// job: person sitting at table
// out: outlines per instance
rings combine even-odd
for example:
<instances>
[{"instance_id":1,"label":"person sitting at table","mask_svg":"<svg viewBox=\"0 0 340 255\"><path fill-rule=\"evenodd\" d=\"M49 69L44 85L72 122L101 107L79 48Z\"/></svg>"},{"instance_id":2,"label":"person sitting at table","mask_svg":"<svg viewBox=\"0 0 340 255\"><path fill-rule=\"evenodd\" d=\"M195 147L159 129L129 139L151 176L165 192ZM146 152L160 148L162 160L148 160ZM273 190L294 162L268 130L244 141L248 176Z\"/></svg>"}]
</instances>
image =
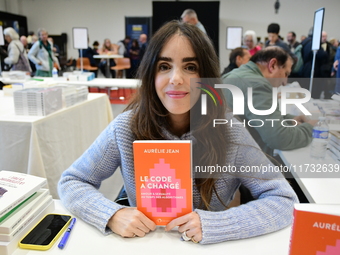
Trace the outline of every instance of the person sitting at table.
<instances>
[{"instance_id":1,"label":"person sitting at table","mask_svg":"<svg viewBox=\"0 0 340 255\"><path fill-rule=\"evenodd\" d=\"M137 39L133 39L131 45L130 49L129 50L129 54L131 63L131 67L129 71L130 75L134 78L136 75L136 73L141 61L140 52L141 48L140 47Z\"/></svg>"},{"instance_id":2,"label":"person sitting at table","mask_svg":"<svg viewBox=\"0 0 340 255\"><path fill-rule=\"evenodd\" d=\"M91 48L88 43L88 48L84 49L78 49L79 57L88 58L92 67L96 67L98 66L96 62L96 61L93 56L96 55L98 55L98 53ZM94 72L95 76L96 79L98 75L98 70L94 70L90 72ZM88 42L89 44L89 40L88 38Z\"/></svg>"},{"instance_id":3,"label":"person sitting at table","mask_svg":"<svg viewBox=\"0 0 340 255\"><path fill-rule=\"evenodd\" d=\"M125 111L114 119L84 154L71 165L62 175L58 185L58 191L61 200L68 210L106 234L115 233L124 237L141 237L156 229L156 224L136 209L136 194L132 145L135 140L193 140L193 165L215 165L217 161L224 165L232 164L238 169L242 166L272 165L243 126L239 125L232 127L220 124L216 129L210 123L216 118L227 118L226 107L215 107L213 100L207 100L207 107L211 113L201 117L201 90L196 83L190 84L191 78L215 77L214 81L220 81L219 61L210 38L195 26L177 21L171 21L161 27L154 35L138 70L138 78L141 82L138 94ZM297 201L296 195L281 173L265 174L245 174L238 176L226 172L217 178L193 178L193 203L194 211L171 221L165 228L167 232L177 226L182 238L203 244L215 243L261 235L281 229L292 223L293 213L293 206ZM131 207L122 206L106 198L98 190L103 180L111 176L119 166L121 170L125 187ZM228 205L240 184L244 184L249 189L256 200L239 206L228 209ZM210 139L206 139L208 134L215 134ZM197 127L190 131L190 125ZM220 89L215 90L221 94Z\"/></svg>"},{"instance_id":4,"label":"person sitting at table","mask_svg":"<svg viewBox=\"0 0 340 255\"><path fill-rule=\"evenodd\" d=\"M117 44L112 44L110 40L111 39L105 39L103 44L102 48L98 50L99 55L113 55L118 54L118 48L119 48ZM99 67L102 72L106 78L110 78L108 73L107 75L106 71L107 65L107 61L109 61L109 66L110 68L116 65L116 64L113 58L106 59L102 58L99 64ZM112 78L115 78L115 70L110 70Z\"/></svg>"},{"instance_id":5,"label":"person sitting at table","mask_svg":"<svg viewBox=\"0 0 340 255\"><path fill-rule=\"evenodd\" d=\"M247 49L240 47L236 47L238 48L233 49L229 56L229 64L224 70L221 75L221 76L232 71L234 69L239 67L243 64L247 63L249 60L251 56L249 51Z\"/></svg>"},{"instance_id":6,"label":"person sitting at table","mask_svg":"<svg viewBox=\"0 0 340 255\"><path fill-rule=\"evenodd\" d=\"M273 149L286 150L291 150L307 146L312 141L312 130L317 121L307 119L306 115L294 116L289 114L282 115L277 105L272 114L264 115L255 114L248 106L248 97L252 96L253 107L258 110L266 110L271 109L272 101L273 87L278 87L287 83L287 78L290 73L293 62L293 58L283 48L276 46L271 46L257 52L252 56L249 62L236 69L229 73L222 76L223 84L232 84L242 90L244 97L244 114L239 117L247 123L251 120L257 120L259 122L246 125L252 135L264 152L273 156ZM229 107L233 110L233 96L230 90L224 88L224 92ZM293 119L299 124L294 127L287 127L281 124L285 119ZM248 88L252 88L252 95L248 95ZM274 121L267 121L265 120L276 120ZM263 125L259 124L261 120Z\"/></svg>"}]
</instances>

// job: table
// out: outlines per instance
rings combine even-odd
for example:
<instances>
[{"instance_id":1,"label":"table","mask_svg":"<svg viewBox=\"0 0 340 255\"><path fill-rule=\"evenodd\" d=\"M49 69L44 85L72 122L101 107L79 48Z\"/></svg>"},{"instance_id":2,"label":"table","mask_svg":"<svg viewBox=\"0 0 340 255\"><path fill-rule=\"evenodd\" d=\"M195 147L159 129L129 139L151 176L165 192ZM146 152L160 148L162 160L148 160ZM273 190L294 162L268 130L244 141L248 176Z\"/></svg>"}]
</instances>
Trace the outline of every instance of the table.
<instances>
[{"instance_id":1,"label":"table","mask_svg":"<svg viewBox=\"0 0 340 255\"><path fill-rule=\"evenodd\" d=\"M67 244L62 251L57 246L60 240L60 238L49 251L43 251L24 250L19 248L11 255L40 255L43 253L47 255L62 254L103 255L101 254L144 255L155 255L153 254L171 255L175 254L180 255L185 254L206 255L211 254L246 255L250 254L255 255L287 255L289 249L290 231L291 227L287 227L279 231L269 234L252 238L209 245L202 245L189 242L179 241L180 236L177 231L165 232L163 227L158 227L156 231L148 234L142 238L123 238L117 235L113 234L106 236L102 234L95 228L77 218L77 222L73 229ZM55 200L56 209L55 213L65 213L70 214L62 205L59 200Z\"/></svg>"},{"instance_id":2,"label":"table","mask_svg":"<svg viewBox=\"0 0 340 255\"><path fill-rule=\"evenodd\" d=\"M58 77L58 79L49 78L43 77L40 78L49 83L62 84L74 85L83 86L87 86L110 87L131 88L136 88L139 86L140 80L136 79L130 79L108 78L96 78L90 81L67 81L66 78L62 77ZM4 84L23 83L28 81L30 80L14 80L2 78L0 79Z\"/></svg>"},{"instance_id":3,"label":"table","mask_svg":"<svg viewBox=\"0 0 340 255\"><path fill-rule=\"evenodd\" d=\"M104 54L102 55L95 55L92 57L99 59L107 59L106 64L107 62L106 68L106 72L105 76L109 78L110 76L110 63L109 59L119 58L123 58L124 57L123 55L111 54Z\"/></svg>"},{"instance_id":4,"label":"table","mask_svg":"<svg viewBox=\"0 0 340 255\"><path fill-rule=\"evenodd\" d=\"M310 167L311 165L322 164L329 166L331 164L340 164L337 162L327 153L324 160L315 160L310 157L310 145L304 148L288 151L278 151L278 153L285 165L288 166L294 165L297 166L301 166L302 171L290 171L310 203L335 204L340 204L340 172L336 174L338 178L313 178L311 174L304 173L307 167Z\"/></svg>"},{"instance_id":5,"label":"table","mask_svg":"<svg viewBox=\"0 0 340 255\"><path fill-rule=\"evenodd\" d=\"M0 99L0 169L26 173L47 178L49 188L53 198L58 198L57 189L57 182L59 181L61 173L67 168L85 151L112 120L112 109L106 94L89 94L88 100L65 109L60 110L47 116L19 116L14 114L14 105L12 97L4 97L1 90Z\"/></svg>"},{"instance_id":6,"label":"table","mask_svg":"<svg viewBox=\"0 0 340 255\"><path fill-rule=\"evenodd\" d=\"M71 81L61 82L71 85L87 86L92 87L92 86L105 87L110 87L129 88L137 88L139 85L140 80L136 79L123 79L115 78L111 79L103 78L96 78L94 79L86 82L80 81Z\"/></svg>"},{"instance_id":7,"label":"table","mask_svg":"<svg viewBox=\"0 0 340 255\"><path fill-rule=\"evenodd\" d=\"M311 166L325 166L329 168L330 166L339 165L339 161L334 160L327 152L325 159L321 160L316 160L310 157L310 144L309 146L302 148L289 151L284 151L276 150L286 166L295 166L298 171L291 170L291 172L295 180L296 180L302 191L310 203L336 204L340 204L340 197L337 195L340 194L340 173L330 174L328 169L326 174L321 173L306 173ZM303 105L312 113L311 119L316 119L320 116L320 112L318 106L323 108L327 112L328 109L339 108L340 104L337 100L312 100ZM302 113L295 107L288 110L291 114L299 115ZM329 124L330 130L339 130L340 124ZM317 174L322 178L315 178L316 174Z\"/></svg>"}]
</instances>

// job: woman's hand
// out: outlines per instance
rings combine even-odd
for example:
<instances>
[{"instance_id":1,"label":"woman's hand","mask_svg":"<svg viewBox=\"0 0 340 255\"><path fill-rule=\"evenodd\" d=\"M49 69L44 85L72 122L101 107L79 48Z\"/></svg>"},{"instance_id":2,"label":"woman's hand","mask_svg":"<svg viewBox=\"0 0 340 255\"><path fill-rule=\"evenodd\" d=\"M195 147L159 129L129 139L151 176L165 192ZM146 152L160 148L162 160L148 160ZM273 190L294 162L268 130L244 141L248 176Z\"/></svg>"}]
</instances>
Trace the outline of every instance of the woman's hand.
<instances>
[{"instance_id":1,"label":"woman's hand","mask_svg":"<svg viewBox=\"0 0 340 255\"><path fill-rule=\"evenodd\" d=\"M116 212L110 219L107 225L113 232L122 236L123 237L133 237L137 236L142 237L147 233L156 229L156 224L148 218L141 212L134 207L127 207L129 208L124 208Z\"/></svg>"},{"instance_id":2,"label":"woman's hand","mask_svg":"<svg viewBox=\"0 0 340 255\"><path fill-rule=\"evenodd\" d=\"M196 212L192 212L190 213L175 219L166 225L165 229L166 231L170 231L172 229L177 226L179 227L178 230L181 233L186 232L187 237L191 238L194 242L200 242L202 239L202 233L201 224L199 216Z\"/></svg>"},{"instance_id":3,"label":"woman's hand","mask_svg":"<svg viewBox=\"0 0 340 255\"><path fill-rule=\"evenodd\" d=\"M334 68L337 72L338 70L338 68L339 60L336 60L333 65Z\"/></svg>"}]
</instances>

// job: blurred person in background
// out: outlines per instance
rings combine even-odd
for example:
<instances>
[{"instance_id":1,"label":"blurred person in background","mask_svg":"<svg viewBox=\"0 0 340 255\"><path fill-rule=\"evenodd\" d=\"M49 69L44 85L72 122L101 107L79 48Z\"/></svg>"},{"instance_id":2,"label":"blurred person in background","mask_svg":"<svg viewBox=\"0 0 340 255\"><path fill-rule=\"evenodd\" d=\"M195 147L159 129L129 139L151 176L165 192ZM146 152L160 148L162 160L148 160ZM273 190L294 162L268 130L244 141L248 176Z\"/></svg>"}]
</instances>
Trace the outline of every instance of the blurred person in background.
<instances>
[{"instance_id":1,"label":"blurred person in background","mask_svg":"<svg viewBox=\"0 0 340 255\"><path fill-rule=\"evenodd\" d=\"M42 28L41 27L38 31L39 40L33 44L33 45L28 54L29 59L35 64L36 70L35 76L46 77L52 77L52 71L54 66L58 69L60 69L59 62L55 55L54 54L53 50L53 46L48 40L48 33L46 29Z\"/></svg>"},{"instance_id":2,"label":"blurred person in background","mask_svg":"<svg viewBox=\"0 0 340 255\"><path fill-rule=\"evenodd\" d=\"M116 44L112 44L110 39L106 38L103 43L103 45L98 51L99 55L114 55L118 54L118 50L119 46ZM106 73L107 63L108 60L109 62L109 66L110 68L117 65L114 60L115 59L110 58L108 59L104 58L100 60L99 67L101 71L106 78L110 78L108 73ZM116 77L115 72L115 70L110 70L112 78L114 78Z\"/></svg>"},{"instance_id":3,"label":"blurred person in background","mask_svg":"<svg viewBox=\"0 0 340 255\"><path fill-rule=\"evenodd\" d=\"M26 36L22 36L21 35L20 40L24 47L26 52L26 54L28 54L30 47L29 49L29 44ZM28 60L30 65L31 71L32 69L31 75L34 75L36 71L35 65L29 58Z\"/></svg>"},{"instance_id":4,"label":"blurred person in background","mask_svg":"<svg viewBox=\"0 0 340 255\"><path fill-rule=\"evenodd\" d=\"M279 35L280 29L280 25L276 23L272 23L268 25L267 31L268 35L268 39L265 44L265 47L272 46L278 46L282 48L288 52L290 52L290 50L287 44L281 39Z\"/></svg>"},{"instance_id":5,"label":"blurred person in background","mask_svg":"<svg viewBox=\"0 0 340 255\"><path fill-rule=\"evenodd\" d=\"M136 76L137 70L140 64L141 60L140 53L141 49L139 45L137 40L135 38L132 42L129 52L129 54L131 62L130 74L133 78Z\"/></svg>"},{"instance_id":6,"label":"blurred person in background","mask_svg":"<svg viewBox=\"0 0 340 255\"><path fill-rule=\"evenodd\" d=\"M334 38L330 39L329 41L333 46L333 47L337 48L339 46L339 42L338 39Z\"/></svg>"},{"instance_id":7,"label":"blurred person in background","mask_svg":"<svg viewBox=\"0 0 340 255\"><path fill-rule=\"evenodd\" d=\"M145 53L146 49L148 45L147 39L147 35L145 34L141 34L139 38L140 54L139 52L140 59L140 61L143 57Z\"/></svg>"},{"instance_id":8,"label":"blurred person in background","mask_svg":"<svg viewBox=\"0 0 340 255\"><path fill-rule=\"evenodd\" d=\"M339 68L340 56L340 45L337 49L337 50L334 60L333 66L334 70L333 71L333 75L334 75L336 71L336 80L335 91L333 92L338 93L340 93L340 72Z\"/></svg>"},{"instance_id":9,"label":"blurred person in background","mask_svg":"<svg viewBox=\"0 0 340 255\"><path fill-rule=\"evenodd\" d=\"M130 36L126 36L124 39L118 42L119 50L119 55L123 55L125 57L129 57L129 45L131 41L131 37Z\"/></svg>"},{"instance_id":10,"label":"blurred person in background","mask_svg":"<svg viewBox=\"0 0 340 255\"><path fill-rule=\"evenodd\" d=\"M18 33L11 27L7 27L9 28L4 29L5 40L9 43L7 50L9 56L5 58L4 61L7 65L12 65L11 70L30 72L32 71L30 67L25 49L22 43L20 42Z\"/></svg>"},{"instance_id":11,"label":"blurred person in background","mask_svg":"<svg viewBox=\"0 0 340 255\"><path fill-rule=\"evenodd\" d=\"M243 39L243 43L248 49L251 56L255 54L257 51L261 50L261 47L257 45L257 39L255 31L251 30L247 30L244 34Z\"/></svg>"},{"instance_id":12,"label":"blurred person in background","mask_svg":"<svg viewBox=\"0 0 340 255\"><path fill-rule=\"evenodd\" d=\"M20 37L20 41L23 45L26 51L27 54L29 50L28 46L27 37L23 35L23 36Z\"/></svg>"},{"instance_id":13,"label":"blurred person in background","mask_svg":"<svg viewBox=\"0 0 340 255\"><path fill-rule=\"evenodd\" d=\"M203 32L206 34L208 34L207 33L203 25L198 19L197 13L192 9L187 9L182 13L181 18L182 22L188 23L196 26Z\"/></svg>"},{"instance_id":14,"label":"blurred person in background","mask_svg":"<svg viewBox=\"0 0 340 255\"><path fill-rule=\"evenodd\" d=\"M233 49L229 56L229 64L224 70L221 75L222 76L227 73L228 73L234 69L239 67L244 64L248 62L251 56L248 50L244 48L240 47Z\"/></svg>"},{"instance_id":15,"label":"blurred person in background","mask_svg":"<svg viewBox=\"0 0 340 255\"><path fill-rule=\"evenodd\" d=\"M294 53L294 52L298 45L299 45L301 44L297 41L296 40L296 36L295 32L291 31L289 32L288 32L287 36L288 46L292 53Z\"/></svg>"}]
</instances>

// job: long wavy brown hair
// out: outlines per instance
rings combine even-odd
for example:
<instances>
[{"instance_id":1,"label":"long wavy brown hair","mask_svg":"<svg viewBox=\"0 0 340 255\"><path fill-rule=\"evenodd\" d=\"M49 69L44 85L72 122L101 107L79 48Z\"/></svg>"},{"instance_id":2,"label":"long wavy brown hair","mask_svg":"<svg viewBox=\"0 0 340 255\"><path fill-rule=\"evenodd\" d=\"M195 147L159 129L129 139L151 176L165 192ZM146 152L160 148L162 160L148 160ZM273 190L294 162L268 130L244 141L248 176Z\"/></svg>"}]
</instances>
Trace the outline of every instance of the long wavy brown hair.
<instances>
[{"instance_id":1,"label":"long wavy brown hair","mask_svg":"<svg viewBox=\"0 0 340 255\"><path fill-rule=\"evenodd\" d=\"M154 35L150 41L137 73L137 77L141 82L140 88L133 100L128 106L126 110L133 110L134 114L131 123L131 129L137 140L161 140L166 139L162 132L162 128L170 129L169 114L158 97L155 87L155 79L157 68L157 62L160 54L164 46L174 34L179 34L187 38L190 42L197 59L199 77L206 78L204 82L209 82L212 87L217 83L222 83L219 78L220 77L219 60L216 54L212 43L208 36L199 30L196 26L176 21L170 21L161 27ZM220 125L216 128L212 127L213 119L225 119L226 106L221 90L216 89L224 103L217 108L212 100L207 100L207 108L209 111L207 115L203 116L200 114L201 107L199 99L190 111L190 129L194 138L193 149L193 165L206 166L219 164L226 165L226 153L228 144L227 140L228 136L227 132L226 125ZM213 193L215 193L219 200L223 203L216 191L215 186L216 178L211 178L211 176L195 177L195 184L201 196L199 208L211 210L210 203ZM214 132L214 136L210 135Z\"/></svg>"}]
</instances>

